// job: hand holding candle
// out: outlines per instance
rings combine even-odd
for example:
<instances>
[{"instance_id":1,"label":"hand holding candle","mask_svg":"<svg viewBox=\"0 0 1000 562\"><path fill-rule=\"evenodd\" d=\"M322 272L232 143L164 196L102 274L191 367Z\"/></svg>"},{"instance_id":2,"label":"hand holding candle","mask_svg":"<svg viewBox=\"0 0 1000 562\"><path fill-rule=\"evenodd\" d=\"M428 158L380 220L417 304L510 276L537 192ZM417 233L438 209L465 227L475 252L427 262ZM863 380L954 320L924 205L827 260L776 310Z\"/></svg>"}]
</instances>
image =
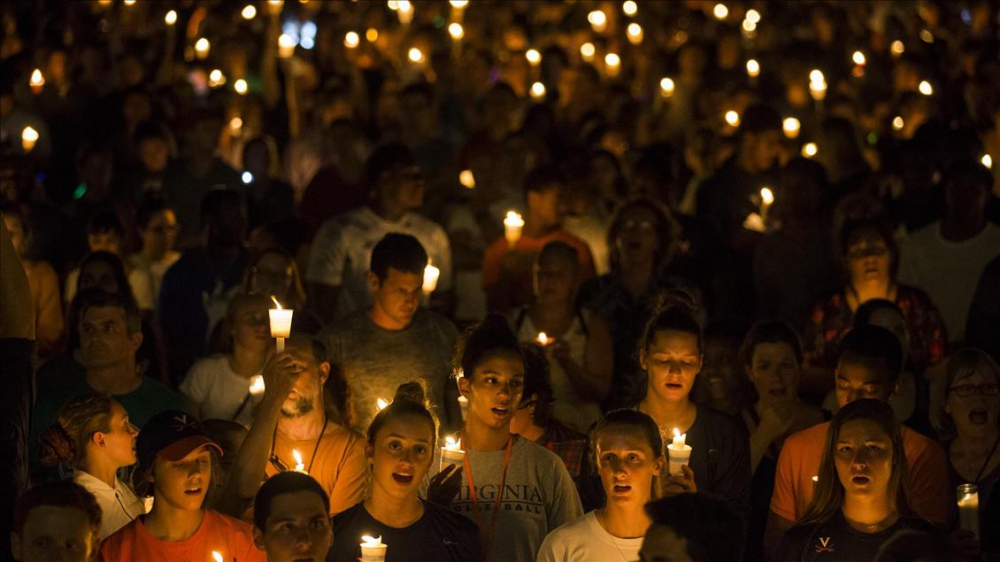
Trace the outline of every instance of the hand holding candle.
<instances>
[{"instance_id":1,"label":"hand holding candle","mask_svg":"<svg viewBox=\"0 0 1000 562\"><path fill-rule=\"evenodd\" d=\"M974 534L977 540L980 540L979 519L979 502L977 485L971 484L964 484L957 487L957 503L959 514L959 518L960 528L970 531Z\"/></svg>"},{"instance_id":2,"label":"hand holding candle","mask_svg":"<svg viewBox=\"0 0 1000 562\"><path fill-rule=\"evenodd\" d=\"M669 468L669 474L674 475L681 475L683 472L681 467L689 464L692 447L686 444L686 434L682 434L676 427L673 431L675 436L672 441L668 446Z\"/></svg>"},{"instance_id":3,"label":"hand holding candle","mask_svg":"<svg viewBox=\"0 0 1000 562\"><path fill-rule=\"evenodd\" d=\"M439 463L439 472L443 472L446 467L450 465L462 465L465 455L465 451L461 449L461 443L454 438L450 436L446 438L445 445L441 447Z\"/></svg>"},{"instance_id":4,"label":"hand holding candle","mask_svg":"<svg viewBox=\"0 0 1000 562\"><path fill-rule=\"evenodd\" d=\"M519 239L520 239L524 225L524 221L521 215L513 211L508 211L504 220L504 225L505 237L508 242L509 246L513 249Z\"/></svg>"},{"instance_id":5,"label":"hand holding candle","mask_svg":"<svg viewBox=\"0 0 1000 562\"><path fill-rule=\"evenodd\" d=\"M277 350L279 353L284 351L284 340L290 336L293 310L284 310L273 295L272 300L278 308L269 310L270 328L271 336L277 340Z\"/></svg>"},{"instance_id":6,"label":"hand holding candle","mask_svg":"<svg viewBox=\"0 0 1000 562\"><path fill-rule=\"evenodd\" d=\"M381 542L381 537L373 537L366 535L362 537L361 549L362 555L361 562L384 562L387 549L387 545Z\"/></svg>"}]
</instances>

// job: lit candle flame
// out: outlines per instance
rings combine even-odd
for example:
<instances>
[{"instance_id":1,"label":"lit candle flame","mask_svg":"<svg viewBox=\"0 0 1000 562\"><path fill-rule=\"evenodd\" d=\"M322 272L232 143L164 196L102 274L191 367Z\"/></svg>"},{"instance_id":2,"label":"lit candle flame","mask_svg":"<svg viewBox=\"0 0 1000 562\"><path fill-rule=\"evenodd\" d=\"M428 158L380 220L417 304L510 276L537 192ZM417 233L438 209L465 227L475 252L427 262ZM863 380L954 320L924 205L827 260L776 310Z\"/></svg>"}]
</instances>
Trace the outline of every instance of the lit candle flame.
<instances>
[{"instance_id":1,"label":"lit candle flame","mask_svg":"<svg viewBox=\"0 0 1000 562\"><path fill-rule=\"evenodd\" d=\"M467 170L462 170L459 174L459 181L462 186L468 189L472 189L476 187L475 178L471 170L465 169Z\"/></svg>"},{"instance_id":2,"label":"lit candle flame","mask_svg":"<svg viewBox=\"0 0 1000 562\"><path fill-rule=\"evenodd\" d=\"M740 121L740 117L738 113L734 110L726 111L725 118L726 123L733 127L739 126Z\"/></svg>"},{"instance_id":3,"label":"lit candle flame","mask_svg":"<svg viewBox=\"0 0 1000 562\"><path fill-rule=\"evenodd\" d=\"M440 269L433 265L429 262L425 267L422 288L423 292L427 293L431 293L435 291L440 275Z\"/></svg>"},{"instance_id":4,"label":"lit candle flame","mask_svg":"<svg viewBox=\"0 0 1000 562\"><path fill-rule=\"evenodd\" d=\"M540 64L542 58L540 53L535 49L530 49L524 54L527 60L531 66L536 66Z\"/></svg>"},{"instance_id":5,"label":"lit candle flame","mask_svg":"<svg viewBox=\"0 0 1000 562\"><path fill-rule=\"evenodd\" d=\"M224 559L222 554L217 551L213 551L212 553L212 557L214 562L224 562Z\"/></svg>"},{"instance_id":6,"label":"lit candle flame","mask_svg":"<svg viewBox=\"0 0 1000 562\"><path fill-rule=\"evenodd\" d=\"M715 18L719 20L725 20L729 13L729 9L724 4L720 3L714 6L713 10L713 14Z\"/></svg>"},{"instance_id":7,"label":"lit candle flame","mask_svg":"<svg viewBox=\"0 0 1000 562\"><path fill-rule=\"evenodd\" d=\"M409 49L408 53L408 57L411 62L417 63L422 62L424 58L423 54L419 48L414 47Z\"/></svg>"},{"instance_id":8,"label":"lit candle flame","mask_svg":"<svg viewBox=\"0 0 1000 562\"><path fill-rule=\"evenodd\" d=\"M791 139L797 138L799 134L801 126L800 121L794 117L788 117L783 120L783 129L786 136Z\"/></svg>"},{"instance_id":9,"label":"lit candle flame","mask_svg":"<svg viewBox=\"0 0 1000 562\"><path fill-rule=\"evenodd\" d=\"M353 49L359 46L360 42L360 37L356 31L350 31L345 34L344 43L345 46L350 49Z\"/></svg>"},{"instance_id":10,"label":"lit candle flame","mask_svg":"<svg viewBox=\"0 0 1000 562\"><path fill-rule=\"evenodd\" d=\"M296 465L294 470L297 472L305 472L305 467L302 456L296 449L292 449L292 455L295 461Z\"/></svg>"},{"instance_id":11,"label":"lit candle flame","mask_svg":"<svg viewBox=\"0 0 1000 562\"><path fill-rule=\"evenodd\" d=\"M760 194L762 201L765 205L769 205L773 204L774 200L774 195L772 191L769 187L764 187L760 189Z\"/></svg>"},{"instance_id":12,"label":"lit candle flame","mask_svg":"<svg viewBox=\"0 0 1000 562\"><path fill-rule=\"evenodd\" d=\"M34 147L38 140L40 135L35 129L30 126L26 126L22 131L22 148L26 153L31 151Z\"/></svg>"},{"instance_id":13,"label":"lit candle flame","mask_svg":"<svg viewBox=\"0 0 1000 562\"><path fill-rule=\"evenodd\" d=\"M362 538L362 546L369 548L381 546L382 542L381 537L373 537L365 534Z\"/></svg>"},{"instance_id":14,"label":"lit candle flame","mask_svg":"<svg viewBox=\"0 0 1000 562\"><path fill-rule=\"evenodd\" d=\"M175 10L171 10L166 13L164 20L167 26L173 26L177 21L177 13Z\"/></svg>"},{"instance_id":15,"label":"lit candle flame","mask_svg":"<svg viewBox=\"0 0 1000 562\"><path fill-rule=\"evenodd\" d=\"M760 65L758 61L754 59L749 59L746 64L746 68L748 76L752 78L756 78L760 73Z\"/></svg>"},{"instance_id":16,"label":"lit candle flame","mask_svg":"<svg viewBox=\"0 0 1000 562\"><path fill-rule=\"evenodd\" d=\"M389 404L390 403L381 398L377 398L376 404L377 406L377 410L380 411L386 408Z\"/></svg>"},{"instance_id":17,"label":"lit candle flame","mask_svg":"<svg viewBox=\"0 0 1000 562\"><path fill-rule=\"evenodd\" d=\"M45 82L44 76L39 68L35 68L31 75L29 84L34 88L44 86Z\"/></svg>"},{"instance_id":18,"label":"lit candle flame","mask_svg":"<svg viewBox=\"0 0 1000 562\"><path fill-rule=\"evenodd\" d=\"M275 296L273 294L271 297L272 301L275 305L278 310L283 310L283 308L279 302L277 301Z\"/></svg>"},{"instance_id":19,"label":"lit candle flame","mask_svg":"<svg viewBox=\"0 0 1000 562\"><path fill-rule=\"evenodd\" d=\"M458 22L454 22L448 25L448 29L449 35L455 40L461 40L464 36L464 29L462 25Z\"/></svg>"},{"instance_id":20,"label":"lit candle flame","mask_svg":"<svg viewBox=\"0 0 1000 562\"><path fill-rule=\"evenodd\" d=\"M257 12L256 7L248 3L241 12L241 16L246 20L252 20L256 16Z\"/></svg>"},{"instance_id":21,"label":"lit candle flame","mask_svg":"<svg viewBox=\"0 0 1000 562\"><path fill-rule=\"evenodd\" d=\"M452 436L447 436L445 442L444 449L450 451L461 451L461 443Z\"/></svg>"},{"instance_id":22,"label":"lit candle flame","mask_svg":"<svg viewBox=\"0 0 1000 562\"><path fill-rule=\"evenodd\" d=\"M265 384L262 375L253 375L250 380L249 393L253 395L257 395L263 393L265 390Z\"/></svg>"},{"instance_id":23,"label":"lit candle flame","mask_svg":"<svg viewBox=\"0 0 1000 562\"><path fill-rule=\"evenodd\" d=\"M918 88L919 92L925 96L931 96L933 93L933 86L927 81L925 80L920 82Z\"/></svg>"},{"instance_id":24,"label":"lit candle flame","mask_svg":"<svg viewBox=\"0 0 1000 562\"><path fill-rule=\"evenodd\" d=\"M855 65L862 66L866 65L867 61L866 57L862 51L855 51L852 56L852 60Z\"/></svg>"},{"instance_id":25,"label":"lit candle flame","mask_svg":"<svg viewBox=\"0 0 1000 562\"><path fill-rule=\"evenodd\" d=\"M596 48L592 42L586 42L581 45L580 50L581 55L584 60L588 62L592 60L596 53Z\"/></svg>"},{"instance_id":26,"label":"lit candle flame","mask_svg":"<svg viewBox=\"0 0 1000 562\"><path fill-rule=\"evenodd\" d=\"M818 147L816 143L810 142L803 145L802 150L802 154L804 157L811 158L815 156L818 152Z\"/></svg>"},{"instance_id":27,"label":"lit candle flame","mask_svg":"<svg viewBox=\"0 0 1000 562\"><path fill-rule=\"evenodd\" d=\"M660 87L661 93L664 97L668 97L672 96L675 90L675 83L673 79L668 77L665 77L660 80Z\"/></svg>"},{"instance_id":28,"label":"lit candle flame","mask_svg":"<svg viewBox=\"0 0 1000 562\"><path fill-rule=\"evenodd\" d=\"M547 346L550 343L550 339L545 332L540 332L536 339L539 344L543 347Z\"/></svg>"},{"instance_id":29,"label":"lit candle flame","mask_svg":"<svg viewBox=\"0 0 1000 562\"><path fill-rule=\"evenodd\" d=\"M622 8L624 14L628 16L635 16L637 13L638 7L636 2L632 0L628 0L623 3Z\"/></svg>"},{"instance_id":30,"label":"lit candle flame","mask_svg":"<svg viewBox=\"0 0 1000 562\"><path fill-rule=\"evenodd\" d=\"M679 429L675 428L674 427L673 432L674 436L671 444L673 448L678 449L684 449L686 442L686 434L680 433Z\"/></svg>"},{"instance_id":31,"label":"lit candle flame","mask_svg":"<svg viewBox=\"0 0 1000 562\"><path fill-rule=\"evenodd\" d=\"M210 41L206 38L202 37L197 40L195 44L195 49L198 59L204 59L208 56L210 49Z\"/></svg>"}]
</instances>

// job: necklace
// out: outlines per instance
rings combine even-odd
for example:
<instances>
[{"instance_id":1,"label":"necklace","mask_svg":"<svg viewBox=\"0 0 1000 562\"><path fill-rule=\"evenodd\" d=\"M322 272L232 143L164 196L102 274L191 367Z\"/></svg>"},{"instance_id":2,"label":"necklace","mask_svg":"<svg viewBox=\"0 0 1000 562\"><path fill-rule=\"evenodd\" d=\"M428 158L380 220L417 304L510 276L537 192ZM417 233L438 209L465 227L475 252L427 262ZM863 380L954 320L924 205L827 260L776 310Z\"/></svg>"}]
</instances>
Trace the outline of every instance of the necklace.
<instances>
[{"instance_id":1,"label":"necklace","mask_svg":"<svg viewBox=\"0 0 1000 562\"><path fill-rule=\"evenodd\" d=\"M898 521L898 512L894 511L883 519L875 523L862 523L853 520L844 515L844 518L851 527L864 533L871 534L879 532L890 527Z\"/></svg>"},{"instance_id":2,"label":"necklace","mask_svg":"<svg viewBox=\"0 0 1000 562\"><path fill-rule=\"evenodd\" d=\"M595 511L595 519L597 520L598 524L610 537L612 543L624 562L629 562L630 558L622 551L618 543L619 538L608 531L606 524L601 520L607 515L604 509L599 510ZM630 540L627 538L621 538L621 540ZM644 538L641 536L639 537L632 537L635 538Z\"/></svg>"}]
</instances>

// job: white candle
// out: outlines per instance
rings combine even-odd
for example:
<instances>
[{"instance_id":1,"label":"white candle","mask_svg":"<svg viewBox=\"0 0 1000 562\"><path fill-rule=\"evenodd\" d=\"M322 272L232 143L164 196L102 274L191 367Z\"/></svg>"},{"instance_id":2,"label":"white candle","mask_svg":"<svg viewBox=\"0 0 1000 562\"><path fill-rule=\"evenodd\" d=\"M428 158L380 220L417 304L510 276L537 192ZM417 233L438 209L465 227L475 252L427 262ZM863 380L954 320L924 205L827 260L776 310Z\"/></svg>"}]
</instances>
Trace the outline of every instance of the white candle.
<instances>
[{"instance_id":1,"label":"white candle","mask_svg":"<svg viewBox=\"0 0 1000 562\"><path fill-rule=\"evenodd\" d=\"M196 55L198 59L204 59L208 57L210 50L210 41L206 38L202 37L197 40L195 44Z\"/></svg>"},{"instance_id":2,"label":"white candle","mask_svg":"<svg viewBox=\"0 0 1000 562\"><path fill-rule=\"evenodd\" d=\"M276 338L277 342L277 352L284 352L284 339L290 336L293 311L284 309L273 295L271 300L276 304L277 309L269 309L270 329L272 337Z\"/></svg>"},{"instance_id":3,"label":"white candle","mask_svg":"<svg viewBox=\"0 0 1000 562\"><path fill-rule=\"evenodd\" d=\"M467 168L466 170L462 170L459 174L459 181L462 186L468 189L474 189L476 186L475 178L473 172Z\"/></svg>"},{"instance_id":4,"label":"white candle","mask_svg":"<svg viewBox=\"0 0 1000 562\"><path fill-rule=\"evenodd\" d=\"M801 125L800 121L794 117L788 117L783 120L783 129L786 137L793 140L799 136Z\"/></svg>"},{"instance_id":5,"label":"white candle","mask_svg":"<svg viewBox=\"0 0 1000 562\"><path fill-rule=\"evenodd\" d=\"M674 435L672 442L667 446L668 452L668 468L669 474L678 475L683 474L682 466L688 465L689 463L692 447L686 444L686 434L682 434L676 427L673 431Z\"/></svg>"},{"instance_id":6,"label":"white candle","mask_svg":"<svg viewBox=\"0 0 1000 562\"><path fill-rule=\"evenodd\" d=\"M818 102L823 100L825 97L827 89L827 85L824 74L819 69L815 69L810 72L810 83L809 87L811 96Z\"/></svg>"},{"instance_id":7,"label":"white candle","mask_svg":"<svg viewBox=\"0 0 1000 562\"><path fill-rule=\"evenodd\" d=\"M238 95L246 95L248 92L248 84L245 79L240 78L235 81L234 85L234 89Z\"/></svg>"},{"instance_id":8,"label":"white candle","mask_svg":"<svg viewBox=\"0 0 1000 562\"><path fill-rule=\"evenodd\" d=\"M306 473L305 466L301 454L295 449L292 450L292 455L296 463L294 469L295 472Z\"/></svg>"},{"instance_id":9,"label":"white candle","mask_svg":"<svg viewBox=\"0 0 1000 562\"><path fill-rule=\"evenodd\" d=\"M769 187L761 187L760 193L761 203L759 209L761 218L766 224L769 208L774 203L775 199L773 192Z\"/></svg>"},{"instance_id":10,"label":"white candle","mask_svg":"<svg viewBox=\"0 0 1000 562\"><path fill-rule=\"evenodd\" d=\"M529 49L525 55L528 62L530 66L534 67L538 66L541 62L542 58L540 52L535 49Z\"/></svg>"},{"instance_id":11,"label":"white candle","mask_svg":"<svg viewBox=\"0 0 1000 562\"><path fill-rule=\"evenodd\" d=\"M644 36L644 32L640 24L636 23L630 23L627 27L626 31L628 40L631 44L636 45L641 44Z\"/></svg>"},{"instance_id":12,"label":"white candle","mask_svg":"<svg viewBox=\"0 0 1000 562\"><path fill-rule=\"evenodd\" d=\"M293 56L296 45L296 41L291 35L285 34L281 34L278 39L279 55L280 58L289 58Z\"/></svg>"},{"instance_id":13,"label":"white candle","mask_svg":"<svg viewBox=\"0 0 1000 562\"><path fill-rule=\"evenodd\" d=\"M514 211L508 211L504 220L505 237L508 242L510 247L513 248L521 236L524 222L520 214L519 214Z\"/></svg>"},{"instance_id":14,"label":"white candle","mask_svg":"<svg viewBox=\"0 0 1000 562\"><path fill-rule=\"evenodd\" d=\"M39 138L39 133L29 125L22 130L22 148L26 154L31 151L35 146Z\"/></svg>"},{"instance_id":15,"label":"white candle","mask_svg":"<svg viewBox=\"0 0 1000 562\"><path fill-rule=\"evenodd\" d=\"M761 70L759 62L755 59L749 59L746 63L746 69L751 85L755 85Z\"/></svg>"},{"instance_id":16,"label":"white candle","mask_svg":"<svg viewBox=\"0 0 1000 562\"><path fill-rule=\"evenodd\" d=\"M41 93L43 89L45 82L44 77L40 69L36 68L32 73L30 79L29 84L33 93L37 95Z\"/></svg>"},{"instance_id":17,"label":"white candle","mask_svg":"<svg viewBox=\"0 0 1000 562\"><path fill-rule=\"evenodd\" d=\"M164 19L166 26L172 26L176 24L177 20L177 13L175 10L171 10L166 13Z\"/></svg>"},{"instance_id":18,"label":"white candle","mask_svg":"<svg viewBox=\"0 0 1000 562\"><path fill-rule=\"evenodd\" d=\"M258 396L264 393L265 389L265 384L262 375L255 375L250 378L249 393L254 396Z\"/></svg>"},{"instance_id":19,"label":"white candle","mask_svg":"<svg viewBox=\"0 0 1000 562\"><path fill-rule=\"evenodd\" d=\"M439 465L439 472L443 472L448 465L458 465L462 464L465 456L465 451L461 449L461 443L452 436L448 436L445 441L445 445L441 447Z\"/></svg>"},{"instance_id":20,"label":"white candle","mask_svg":"<svg viewBox=\"0 0 1000 562\"><path fill-rule=\"evenodd\" d=\"M535 81L530 88L530 95L533 101L539 102L543 101L546 95L547 91L545 85L541 82Z\"/></svg>"},{"instance_id":21,"label":"white candle","mask_svg":"<svg viewBox=\"0 0 1000 562\"><path fill-rule=\"evenodd\" d=\"M979 502L977 485L971 484L964 484L957 487L957 504L959 512L960 528L973 532L977 540L980 540L979 521Z\"/></svg>"},{"instance_id":22,"label":"white candle","mask_svg":"<svg viewBox=\"0 0 1000 562\"><path fill-rule=\"evenodd\" d=\"M536 340L540 346L545 347L549 345L553 340L553 339L548 336L545 332L540 332L537 337Z\"/></svg>"},{"instance_id":23,"label":"white candle","mask_svg":"<svg viewBox=\"0 0 1000 562\"><path fill-rule=\"evenodd\" d=\"M440 270L429 262L425 268L422 288L424 293L431 293L435 291L440 275Z\"/></svg>"},{"instance_id":24,"label":"white candle","mask_svg":"<svg viewBox=\"0 0 1000 562\"><path fill-rule=\"evenodd\" d=\"M603 33L607 28L607 16L602 10L593 10L588 15L588 20L591 25L594 32L597 33Z\"/></svg>"},{"instance_id":25,"label":"white candle","mask_svg":"<svg viewBox=\"0 0 1000 562\"><path fill-rule=\"evenodd\" d=\"M387 545L382 542L381 537L373 537L366 535L362 537L361 549L362 553L362 562L384 562L386 554Z\"/></svg>"},{"instance_id":26,"label":"white candle","mask_svg":"<svg viewBox=\"0 0 1000 562\"><path fill-rule=\"evenodd\" d=\"M596 52L596 48L592 42L586 42L581 45L580 49L580 53L582 58L585 62L592 62L595 56Z\"/></svg>"}]
</instances>

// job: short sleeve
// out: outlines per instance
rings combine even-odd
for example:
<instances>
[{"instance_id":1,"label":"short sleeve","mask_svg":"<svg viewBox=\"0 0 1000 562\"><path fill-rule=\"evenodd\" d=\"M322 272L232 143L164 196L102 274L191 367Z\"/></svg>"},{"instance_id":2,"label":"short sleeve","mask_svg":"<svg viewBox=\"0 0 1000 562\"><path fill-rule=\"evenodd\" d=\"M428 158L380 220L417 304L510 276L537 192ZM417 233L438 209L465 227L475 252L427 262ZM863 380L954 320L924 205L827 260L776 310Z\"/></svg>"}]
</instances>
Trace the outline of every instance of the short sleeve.
<instances>
[{"instance_id":1,"label":"short sleeve","mask_svg":"<svg viewBox=\"0 0 1000 562\"><path fill-rule=\"evenodd\" d=\"M208 358L196 362L189 371L183 382L179 385L179 392L193 404L200 407L207 399L210 390L212 370L211 365L214 359Z\"/></svg>"},{"instance_id":2,"label":"short sleeve","mask_svg":"<svg viewBox=\"0 0 1000 562\"><path fill-rule=\"evenodd\" d=\"M794 445L787 440L778 457L773 493L770 504L770 511L782 518L793 522L797 519L796 514L794 458Z\"/></svg>"},{"instance_id":3,"label":"short sleeve","mask_svg":"<svg viewBox=\"0 0 1000 562\"><path fill-rule=\"evenodd\" d=\"M951 487L950 483L946 456L943 449L937 443L914 433L907 455L911 477L911 498L913 510L924 519L939 525L947 523L948 519Z\"/></svg>"},{"instance_id":4,"label":"short sleeve","mask_svg":"<svg viewBox=\"0 0 1000 562\"><path fill-rule=\"evenodd\" d=\"M583 515L583 508L576 488L562 460L554 454L545 450L555 466L552 472L554 480L552 501L547 510L547 521L548 529L552 530L577 519Z\"/></svg>"},{"instance_id":5,"label":"short sleeve","mask_svg":"<svg viewBox=\"0 0 1000 562\"><path fill-rule=\"evenodd\" d=\"M343 282L344 266L346 258L346 250L344 246L343 233L341 227L335 223L336 219L327 220L317 233L310 250L307 266L306 280L311 282L334 286L340 286Z\"/></svg>"},{"instance_id":6,"label":"short sleeve","mask_svg":"<svg viewBox=\"0 0 1000 562\"><path fill-rule=\"evenodd\" d=\"M348 436L349 442L345 449L343 458L337 472L335 482L329 494L330 502L330 514L335 515L346 510L365 499L366 493L367 461L365 457L363 440L352 432Z\"/></svg>"}]
</instances>

